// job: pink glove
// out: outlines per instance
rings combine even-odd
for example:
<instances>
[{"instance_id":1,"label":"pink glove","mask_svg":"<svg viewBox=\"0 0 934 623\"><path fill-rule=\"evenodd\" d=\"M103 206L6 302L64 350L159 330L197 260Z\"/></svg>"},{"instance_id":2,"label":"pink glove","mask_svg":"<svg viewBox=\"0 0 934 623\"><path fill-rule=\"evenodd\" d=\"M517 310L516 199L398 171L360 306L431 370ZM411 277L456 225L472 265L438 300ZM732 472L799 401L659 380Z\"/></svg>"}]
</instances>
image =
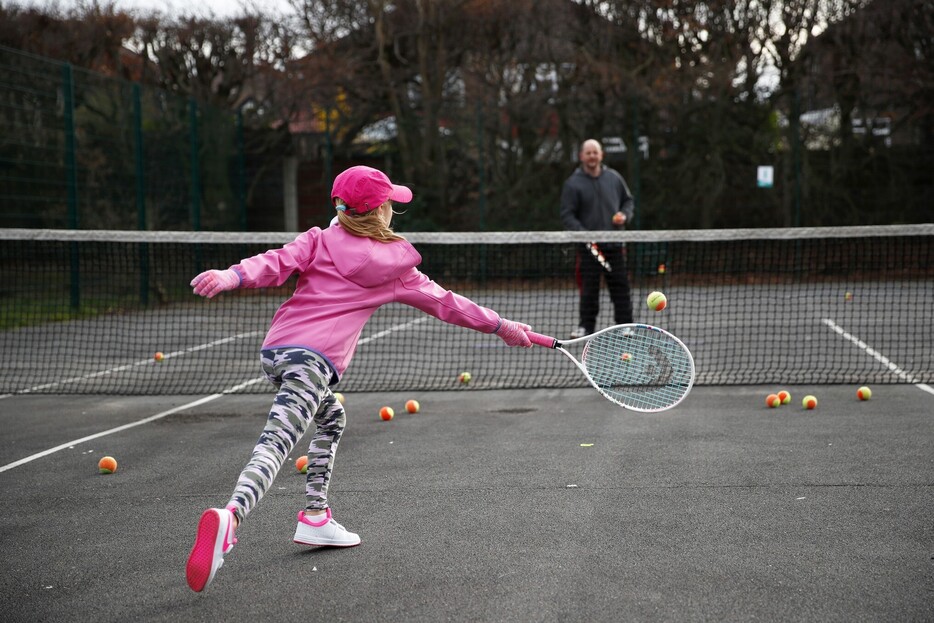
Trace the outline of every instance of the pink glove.
<instances>
[{"instance_id":1,"label":"pink glove","mask_svg":"<svg viewBox=\"0 0 934 623\"><path fill-rule=\"evenodd\" d=\"M524 324L504 319L502 319L499 327L495 333L509 346L521 346L529 349L532 345L526 332L532 329L529 325Z\"/></svg>"},{"instance_id":2,"label":"pink glove","mask_svg":"<svg viewBox=\"0 0 934 623\"><path fill-rule=\"evenodd\" d=\"M240 285L240 277L238 273L231 269L225 270L210 270L203 272L194 278L190 284L194 289L195 294L211 298L222 291L229 290L236 288Z\"/></svg>"}]
</instances>

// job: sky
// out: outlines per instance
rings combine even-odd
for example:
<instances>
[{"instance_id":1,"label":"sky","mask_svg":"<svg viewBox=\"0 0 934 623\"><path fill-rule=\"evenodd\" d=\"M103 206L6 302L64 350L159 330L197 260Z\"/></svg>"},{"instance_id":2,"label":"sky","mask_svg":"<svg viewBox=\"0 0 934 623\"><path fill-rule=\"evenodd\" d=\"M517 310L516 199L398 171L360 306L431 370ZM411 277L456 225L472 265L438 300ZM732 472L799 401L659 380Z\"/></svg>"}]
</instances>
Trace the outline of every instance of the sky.
<instances>
[{"instance_id":1,"label":"sky","mask_svg":"<svg viewBox=\"0 0 934 623\"><path fill-rule=\"evenodd\" d=\"M288 0L193 0L117 0L98 0L100 4L113 3L116 8L128 10L156 11L173 16L183 11L187 13L206 16L211 13L220 18L230 17L240 13L243 6L255 6L271 14L292 13ZM66 9L88 4L93 0L24 0L12 0L11 4L16 4L24 6L56 6Z\"/></svg>"}]
</instances>

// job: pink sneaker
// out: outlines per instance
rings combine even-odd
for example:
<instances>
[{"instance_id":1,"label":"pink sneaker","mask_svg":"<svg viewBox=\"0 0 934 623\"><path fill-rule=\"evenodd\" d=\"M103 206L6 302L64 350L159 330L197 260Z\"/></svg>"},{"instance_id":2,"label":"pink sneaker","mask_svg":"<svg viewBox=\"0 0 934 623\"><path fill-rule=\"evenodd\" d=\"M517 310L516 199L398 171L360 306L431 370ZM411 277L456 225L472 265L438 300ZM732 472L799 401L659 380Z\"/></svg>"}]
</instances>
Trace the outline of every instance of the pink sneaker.
<instances>
[{"instance_id":1,"label":"pink sneaker","mask_svg":"<svg viewBox=\"0 0 934 623\"><path fill-rule=\"evenodd\" d=\"M196 539L188 559L186 567L187 581L191 589L197 592L203 591L212 581L217 571L223 564L223 556L232 549L233 545L237 542L234 536L234 518L232 512L227 509L212 508L204 511L200 519Z\"/></svg>"},{"instance_id":2,"label":"pink sneaker","mask_svg":"<svg viewBox=\"0 0 934 623\"><path fill-rule=\"evenodd\" d=\"M298 523L293 542L306 545L343 547L349 547L359 545L361 540L357 534L347 531L344 527L333 520L330 509L327 509L326 514L318 521L313 521L305 515L304 509L298 513Z\"/></svg>"}]
</instances>

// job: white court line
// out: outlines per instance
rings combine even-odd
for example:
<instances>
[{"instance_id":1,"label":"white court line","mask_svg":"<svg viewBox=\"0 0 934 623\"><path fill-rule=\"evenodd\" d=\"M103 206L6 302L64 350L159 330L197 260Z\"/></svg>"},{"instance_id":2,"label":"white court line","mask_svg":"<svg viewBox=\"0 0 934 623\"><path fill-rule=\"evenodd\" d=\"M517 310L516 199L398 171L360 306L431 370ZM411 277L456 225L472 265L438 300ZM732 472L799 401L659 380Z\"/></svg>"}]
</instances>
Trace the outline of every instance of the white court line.
<instances>
[{"instance_id":1,"label":"white court line","mask_svg":"<svg viewBox=\"0 0 934 623\"><path fill-rule=\"evenodd\" d=\"M913 384L921 390L934 395L934 388L926 384L919 381L882 354L871 347L862 340L846 331L839 325L835 323L832 319L825 318L821 321L834 331L861 349L891 371L905 382Z\"/></svg>"},{"instance_id":2,"label":"white court line","mask_svg":"<svg viewBox=\"0 0 934 623\"><path fill-rule=\"evenodd\" d=\"M142 360L72 378L65 379L36 386L11 393L0 395L0 399L7 398L14 395L31 393L87 380L120 372L145 365L154 365L158 363L152 357ZM211 348L237 340L248 338L263 334L262 330L239 334L194 346L186 349L164 354L164 359L175 357Z\"/></svg>"},{"instance_id":3,"label":"white court line","mask_svg":"<svg viewBox=\"0 0 934 623\"><path fill-rule=\"evenodd\" d=\"M232 387L220 393L207 396L194 401L154 415L138 421L107 430L62 444L0 467L0 472L6 471L54 453L88 441L109 435L158 420L172 414L187 410L207 403L261 381L266 381L263 376Z\"/></svg>"},{"instance_id":4,"label":"white court line","mask_svg":"<svg viewBox=\"0 0 934 623\"><path fill-rule=\"evenodd\" d=\"M0 473L85 442L119 432L158 420L172 414L187 410L207 403L229 394L235 393L241 389L268 380L264 377L260 377L239 384L229 388L220 393L207 396L194 401L137 421L62 444L0 467ZM428 320L427 316L396 325L359 341L361 345L377 340L396 331L402 330ZM249 334L241 334L218 342L229 341ZM185 351L179 351L171 355L176 355L196 349L200 347L194 347Z\"/></svg>"}]
</instances>

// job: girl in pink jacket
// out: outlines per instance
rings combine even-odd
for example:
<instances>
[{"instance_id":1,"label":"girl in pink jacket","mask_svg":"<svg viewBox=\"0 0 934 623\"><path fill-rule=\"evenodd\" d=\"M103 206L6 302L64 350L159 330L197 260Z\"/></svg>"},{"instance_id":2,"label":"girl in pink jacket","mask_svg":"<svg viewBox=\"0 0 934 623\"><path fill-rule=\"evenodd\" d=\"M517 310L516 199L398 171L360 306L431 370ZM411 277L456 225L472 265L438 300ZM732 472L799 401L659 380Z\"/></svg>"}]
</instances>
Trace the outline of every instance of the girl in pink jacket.
<instances>
[{"instance_id":1,"label":"girl in pink jacket","mask_svg":"<svg viewBox=\"0 0 934 623\"><path fill-rule=\"evenodd\" d=\"M350 362L366 322L380 306L394 301L410 305L446 322L488 333L495 333L510 346L530 347L529 326L510 321L462 296L440 287L417 269L422 258L410 243L391 230L392 202L408 203L413 198L410 188L393 184L385 174L370 167L358 166L346 170L335 178L331 195L338 212L338 222L327 229L311 228L283 247L245 259L225 270L209 270L192 279L193 293L210 298L227 289L280 286L292 275L299 274L295 292L276 312L261 349L261 366L277 392L263 431L226 507L209 509L203 512L186 568L187 582L194 591L202 591L210 584L225 555L235 545L234 531L266 492L293 447L312 425L315 431L309 447L305 509L299 512L294 542L307 545L346 547L358 545L361 538L334 521L326 499L335 453L345 426L345 411L329 387L338 382Z\"/></svg>"}]
</instances>

